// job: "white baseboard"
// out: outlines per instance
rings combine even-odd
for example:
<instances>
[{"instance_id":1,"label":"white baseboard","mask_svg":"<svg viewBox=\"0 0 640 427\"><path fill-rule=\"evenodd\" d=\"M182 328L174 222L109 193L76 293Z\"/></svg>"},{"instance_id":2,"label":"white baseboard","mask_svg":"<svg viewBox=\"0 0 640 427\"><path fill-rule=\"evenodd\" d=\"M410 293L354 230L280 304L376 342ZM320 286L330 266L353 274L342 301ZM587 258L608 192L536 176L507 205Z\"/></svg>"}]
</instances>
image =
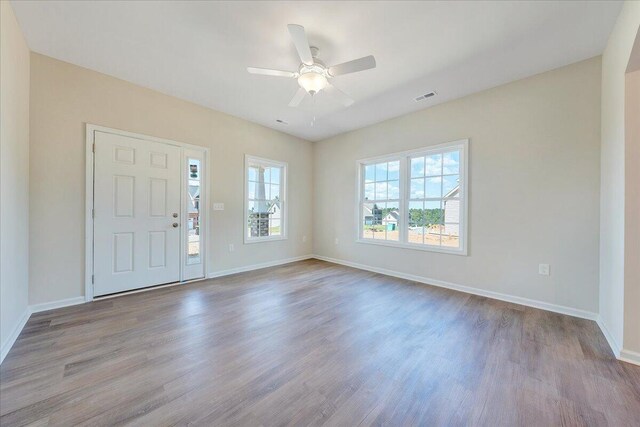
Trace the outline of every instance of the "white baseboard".
<instances>
[{"instance_id":1,"label":"white baseboard","mask_svg":"<svg viewBox=\"0 0 640 427\"><path fill-rule=\"evenodd\" d=\"M20 319L9 336L3 344L2 342L0 353L0 364L2 363L17 339L28 320L31 314L29 307L27 307Z\"/></svg>"},{"instance_id":2,"label":"white baseboard","mask_svg":"<svg viewBox=\"0 0 640 427\"><path fill-rule=\"evenodd\" d=\"M36 313L44 311L76 305L86 303L85 299L82 295L82 297L77 297L60 300L44 303L32 305L29 306L31 313Z\"/></svg>"},{"instance_id":3,"label":"white baseboard","mask_svg":"<svg viewBox=\"0 0 640 427\"><path fill-rule=\"evenodd\" d=\"M207 277L210 278L214 278L226 276L234 274L256 270L271 267L277 266L294 262L315 258L315 256L310 254L301 256L284 259L262 263L245 266L232 269L223 270L214 272L210 272Z\"/></svg>"},{"instance_id":4,"label":"white baseboard","mask_svg":"<svg viewBox=\"0 0 640 427\"><path fill-rule=\"evenodd\" d=\"M617 358L622 361L640 366L640 353L629 350L627 350L623 348L620 352L620 356Z\"/></svg>"},{"instance_id":5,"label":"white baseboard","mask_svg":"<svg viewBox=\"0 0 640 427\"><path fill-rule=\"evenodd\" d=\"M621 350L621 346L617 342L614 337L609 330L599 314L596 320L598 325L609 345L613 353L616 358L620 359Z\"/></svg>"},{"instance_id":6,"label":"white baseboard","mask_svg":"<svg viewBox=\"0 0 640 427\"><path fill-rule=\"evenodd\" d=\"M314 258L325 261L386 275L453 290L513 303L532 307L544 310L581 318L592 320L596 320L598 316L596 313L574 308L521 297L481 289L430 278L400 272L347 261L318 255L314 255Z\"/></svg>"}]
</instances>

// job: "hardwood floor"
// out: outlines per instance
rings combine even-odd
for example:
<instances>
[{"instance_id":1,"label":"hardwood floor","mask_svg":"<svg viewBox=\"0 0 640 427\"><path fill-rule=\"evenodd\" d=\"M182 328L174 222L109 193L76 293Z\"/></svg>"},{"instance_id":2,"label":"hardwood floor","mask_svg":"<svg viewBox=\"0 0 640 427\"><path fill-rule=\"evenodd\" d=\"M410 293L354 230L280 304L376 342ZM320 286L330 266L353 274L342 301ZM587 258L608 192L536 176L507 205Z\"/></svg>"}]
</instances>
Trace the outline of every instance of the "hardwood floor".
<instances>
[{"instance_id":1,"label":"hardwood floor","mask_svg":"<svg viewBox=\"0 0 640 427\"><path fill-rule=\"evenodd\" d=\"M321 425L344 426L369 425L602 425L619 426L640 425L640 367L616 361L594 322L438 288L314 260L34 314L0 368L0 424L5 425L198 425Z\"/></svg>"}]
</instances>

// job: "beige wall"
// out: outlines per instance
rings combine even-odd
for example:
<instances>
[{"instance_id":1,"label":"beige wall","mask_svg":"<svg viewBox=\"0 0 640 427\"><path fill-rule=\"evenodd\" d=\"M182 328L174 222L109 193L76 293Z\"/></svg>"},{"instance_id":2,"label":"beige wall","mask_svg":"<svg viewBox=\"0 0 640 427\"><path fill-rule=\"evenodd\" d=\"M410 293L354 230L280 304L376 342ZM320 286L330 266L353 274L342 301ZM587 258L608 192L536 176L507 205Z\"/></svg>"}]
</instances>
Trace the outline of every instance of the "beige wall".
<instances>
[{"instance_id":1,"label":"beige wall","mask_svg":"<svg viewBox=\"0 0 640 427\"><path fill-rule=\"evenodd\" d=\"M626 75L625 130L625 261L624 318L624 331L623 346L625 350L640 353L640 69ZM640 50L636 53L640 58Z\"/></svg>"},{"instance_id":2,"label":"beige wall","mask_svg":"<svg viewBox=\"0 0 640 427\"><path fill-rule=\"evenodd\" d=\"M225 211L212 211L211 247L209 271L213 272L310 254L311 250L312 198L312 143L228 115L205 108L95 72L37 54L31 53L31 83L30 208L31 248L29 301L34 304L81 296L84 290L85 122L175 140L211 148L212 167L209 175L213 202L224 202ZM289 240L243 245L243 167L244 153L289 162ZM234 243L235 251L230 253L227 246ZM307 235L307 243L302 242L302 235Z\"/></svg>"},{"instance_id":3,"label":"beige wall","mask_svg":"<svg viewBox=\"0 0 640 427\"><path fill-rule=\"evenodd\" d=\"M29 50L18 25L9 2L4 1L0 3L0 237L0 341L2 348L2 357L6 355L13 333L27 313L28 295L28 271L29 159L29 83L30 63Z\"/></svg>"},{"instance_id":4,"label":"beige wall","mask_svg":"<svg viewBox=\"0 0 640 427\"><path fill-rule=\"evenodd\" d=\"M640 22L640 2L626 1L611 34L602 57L601 150L601 186L600 253L599 310L602 321L615 347L619 348L623 347L624 313L624 267L625 163L625 107L625 73Z\"/></svg>"},{"instance_id":5,"label":"beige wall","mask_svg":"<svg viewBox=\"0 0 640 427\"><path fill-rule=\"evenodd\" d=\"M324 256L395 271L593 312L598 311L598 249L600 138L600 87L601 61L598 57L335 137L314 145L314 211L316 218L314 253ZM464 138L470 138L470 164L469 257L355 243L356 184L355 161L359 159L421 147ZM538 275L538 263L551 264L551 276Z\"/></svg>"}]
</instances>

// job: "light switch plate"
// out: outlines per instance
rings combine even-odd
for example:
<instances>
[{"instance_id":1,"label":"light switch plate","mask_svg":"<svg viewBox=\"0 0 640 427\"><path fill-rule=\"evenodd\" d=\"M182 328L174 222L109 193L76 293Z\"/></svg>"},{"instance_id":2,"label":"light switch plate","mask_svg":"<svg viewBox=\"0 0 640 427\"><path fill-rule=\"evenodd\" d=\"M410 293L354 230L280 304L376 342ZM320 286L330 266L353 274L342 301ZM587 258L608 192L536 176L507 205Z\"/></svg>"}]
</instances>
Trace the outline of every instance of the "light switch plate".
<instances>
[{"instance_id":1,"label":"light switch plate","mask_svg":"<svg viewBox=\"0 0 640 427\"><path fill-rule=\"evenodd\" d=\"M540 275L549 276L550 274L550 268L549 264L539 264L539 273Z\"/></svg>"},{"instance_id":2,"label":"light switch plate","mask_svg":"<svg viewBox=\"0 0 640 427\"><path fill-rule=\"evenodd\" d=\"M213 210L216 211L224 211L224 203L213 203Z\"/></svg>"}]
</instances>

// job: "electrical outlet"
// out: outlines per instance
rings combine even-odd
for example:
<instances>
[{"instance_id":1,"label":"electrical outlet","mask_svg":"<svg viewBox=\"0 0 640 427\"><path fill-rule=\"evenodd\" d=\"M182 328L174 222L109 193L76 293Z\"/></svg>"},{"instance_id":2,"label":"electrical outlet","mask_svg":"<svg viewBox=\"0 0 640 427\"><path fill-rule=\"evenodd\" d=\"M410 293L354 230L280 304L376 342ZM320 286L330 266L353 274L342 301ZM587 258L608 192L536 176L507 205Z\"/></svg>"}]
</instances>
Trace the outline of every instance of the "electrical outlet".
<instances>
[{"instance_id":1,"label":"electrical outlet","mask_svg":"<svg viewBox=\"0 0 640 427\"><path fill-rule=\"evenodd\" d=\"M234 244L229 244L229 252L234 252Z\"/></svg>"},{"instance_id":2,"label":"electrical outlet","mask_svg":"<svg viewBox=\"0 0 640 427\"><path fill-rule=\"evenodd\" d=\"M550 265L548 264L539 264L539 273L540 275L549 276L550 274Z\"/></svg>"},{"instance_id":3,"label":"electrical outlet","mask_svg":"<svg viewBox=\"0 0 640 427\"><path fill-rule=\"evenodd\" d=\"M339 239L336 237L334 241L336 246L337 245L339 244Z\"/></svg>"},{"instance_id":4,"label":"electrical outlet","mask_svg":"<svg viewBox=\"0 0 640 427\"><path fill-rule=\"evenodd\" d=\"M306 242L307 241L307 237L308 236L304 235L302 237L302 242Z\"/></svg>"}]
</instances>

